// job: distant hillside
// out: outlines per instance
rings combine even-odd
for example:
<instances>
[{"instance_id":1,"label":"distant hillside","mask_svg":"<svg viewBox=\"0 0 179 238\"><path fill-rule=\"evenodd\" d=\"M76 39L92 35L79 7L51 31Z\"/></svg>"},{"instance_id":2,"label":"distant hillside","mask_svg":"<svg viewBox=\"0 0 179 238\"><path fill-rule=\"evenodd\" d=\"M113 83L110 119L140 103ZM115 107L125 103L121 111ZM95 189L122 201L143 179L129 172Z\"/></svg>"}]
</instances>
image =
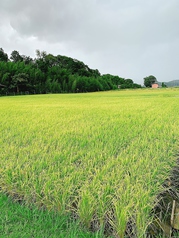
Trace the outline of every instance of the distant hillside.
<instances>
[{"instance_id":1,"label":"distant hillside","mask_svg":"<svg viewBox=\"0 0 179 238\"><path fill-rule=\"evenodd\" d=\"M179 79L177 80L173 80L168 82L164 82L164 84L168 87L179 87ZM161 87L162 83L163 82L158 82Z\"/></svg>"}]
</instances>

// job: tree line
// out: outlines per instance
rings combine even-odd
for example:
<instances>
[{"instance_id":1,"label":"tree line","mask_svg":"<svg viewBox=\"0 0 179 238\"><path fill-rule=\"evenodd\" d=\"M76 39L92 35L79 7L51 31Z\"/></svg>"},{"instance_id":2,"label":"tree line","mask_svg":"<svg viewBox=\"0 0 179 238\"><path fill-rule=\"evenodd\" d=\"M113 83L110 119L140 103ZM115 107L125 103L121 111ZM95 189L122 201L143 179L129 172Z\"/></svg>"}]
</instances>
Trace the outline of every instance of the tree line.
<instances>
[{"instance_id":1,"label":"tree line","mask_svg":"<svg viewBox=\"0 0 179 238\"><path fill-rule=\"evenodd\" d=\"M31 58L30 56L20 55L18 51L14 50L11 54L9 59L7 52L6 54L2 48L0 48L0 94L15 93L25 92L34 93L65 93L86 92L90 92L112 90L119 88L123 89L128 88L140 88L141 85L134 83L132 79L126 79L121 77L108 74L101 75L97 69L91 69L81 61L65 56L48 54L44 51L36 50L36 58Z\"/></svg>"}]
</instances>

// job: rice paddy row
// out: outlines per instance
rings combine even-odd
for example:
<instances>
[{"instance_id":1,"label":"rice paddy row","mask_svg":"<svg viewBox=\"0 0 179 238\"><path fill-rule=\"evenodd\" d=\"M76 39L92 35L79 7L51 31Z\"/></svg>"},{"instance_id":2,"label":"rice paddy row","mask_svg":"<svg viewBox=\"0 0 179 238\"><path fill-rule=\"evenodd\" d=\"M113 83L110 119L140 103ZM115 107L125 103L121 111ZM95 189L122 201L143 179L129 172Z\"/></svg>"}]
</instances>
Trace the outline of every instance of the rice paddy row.
<instances>
[{"instance_id":1,"label":"rice paddy row","mask_svg":"<svg viewBox=\"0 0 179 238\"><path fill-rule=\"evenodd\" d=\"M171 168L175 165L179 131L179 89L166 89L164 90L135 90L81 94L41 95L13 97L0 97L0 126L1 135L0 142L1 146L0 157L0 185L2 190L19 199L25 200L27 204L35 203L39 207L44 207L62 214L72 214L79 219L82 224L93 230L106 230L111 229L114 236L119 237L124 237L129 219L135 224L137 237L145 237L146 229L152 218L150 212L156 201L157 194L163 189L162 185L169 175Z\"/></svg>"}]
</instances>

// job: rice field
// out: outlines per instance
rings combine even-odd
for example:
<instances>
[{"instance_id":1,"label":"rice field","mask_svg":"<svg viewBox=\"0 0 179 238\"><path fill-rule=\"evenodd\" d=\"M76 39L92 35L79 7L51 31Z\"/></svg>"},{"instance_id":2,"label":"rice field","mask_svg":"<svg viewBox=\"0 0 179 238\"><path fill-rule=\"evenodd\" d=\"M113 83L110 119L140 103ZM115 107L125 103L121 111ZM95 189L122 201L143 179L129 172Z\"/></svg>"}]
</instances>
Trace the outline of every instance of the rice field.
<instances>
[{"instance_id":1,"label":"rice field","mask_svg":"<svg viewBox=\"0 0 179 238\"><path fill-rule=\"evenodd\" d=\"M57 212L61 215L70 213L75 219L79 219L82 225L93 231L104 230L106 235L111 234L115 237L125 237L129 221L135 224L135 236L140 237L145 237L147 228L152 220L151 210L155 205L157 195L164 189L162 185L170 175L170 171L176 163L176 156L179 146L178 142L179 134L179 89L142 89L134 90L103 92L80 94L57 94L5 97L0 98L0 183L0 189L18 200L23 199L27 205L34 204L38 207Z\"/></svg>"}]
</instances>

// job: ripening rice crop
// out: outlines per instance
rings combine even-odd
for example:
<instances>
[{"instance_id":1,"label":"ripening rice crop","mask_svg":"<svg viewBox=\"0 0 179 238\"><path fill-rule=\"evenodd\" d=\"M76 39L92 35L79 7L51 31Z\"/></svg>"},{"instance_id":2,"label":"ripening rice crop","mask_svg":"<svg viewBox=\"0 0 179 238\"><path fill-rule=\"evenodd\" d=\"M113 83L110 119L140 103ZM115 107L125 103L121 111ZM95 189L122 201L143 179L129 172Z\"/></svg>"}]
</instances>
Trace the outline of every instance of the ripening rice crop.
<instances>
[{"instance_id":1,"label":"ripening rice crop","mask_svg":"<svg viewBox=\"0 0 179 238\"><path fill-rule=\"evenodd\" d=\"M0 97L0 130L1 134L0 141L0 186L3 191L24 201L28 204L35 203L37 206L56 211L62 214L73 213L87 228L96 229L111 229L114 236L119 237L124 237L128 221L135 223L135 232L137 237L145 237L146 229L152 218L150 213L158 195L162 189L162 185L169 175L171 169L176 163L177 142L179 137L179 89L147 90L135 90L108 92L77 94L43 95L4 97Z\"/></svg>"}]
</instances>

